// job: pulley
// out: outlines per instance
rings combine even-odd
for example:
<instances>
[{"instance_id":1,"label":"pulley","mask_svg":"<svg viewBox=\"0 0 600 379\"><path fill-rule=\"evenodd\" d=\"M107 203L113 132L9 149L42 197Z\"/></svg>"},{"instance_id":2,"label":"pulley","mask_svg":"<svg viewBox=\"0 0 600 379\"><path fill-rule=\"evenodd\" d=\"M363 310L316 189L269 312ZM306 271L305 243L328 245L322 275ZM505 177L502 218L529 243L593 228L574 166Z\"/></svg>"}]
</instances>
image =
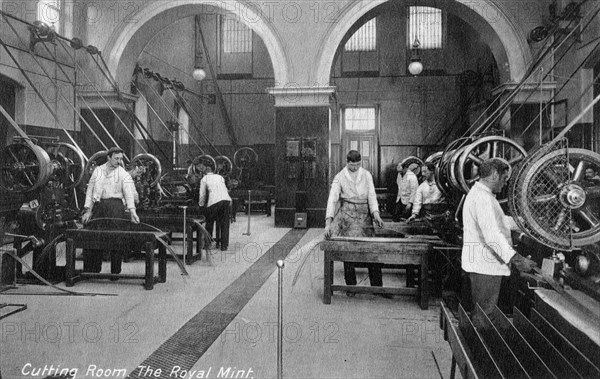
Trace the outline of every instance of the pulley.
<instances>
[{"instance_id":1,"label":"pulley","mask_svg":"<svg viewBox=\"0 0 600 379\"><path fill-rule=\"evenodd\" d=\"M416 165L412 170L415 175L420 175L423 162L420 158L414 156L410 156L400 161L400 165L405 167L410 168L411 165Z\"/></svg>"},{"instance_id":2,"label":"pulley","mask_svg":"<svg viewBox=\"0 0 600 379\"><path fill-rule=\"evenodd\" d=\"M48 154L44 149L37 145L21 143L15 143L7 146L0 152L0 187L8 191L21 193L34 190L46 184L54 171Z\"/></svg>"},{"instance_id":3,"label":"pulley","mask_svg":"<svg viewBox=\"0 0 600 379\"><path fill-rule=\"evenodd\" d=\"M46 150L51 160L52 170L52 177L62 184L63 188L73 188L80 184L83 178L85 171L85 163L84 158L79 149L72 145L67 143L58 143L47 146Z\"/></svg>"},{"instance_id":4,"label":"pulley","mask_svg":"<svg viewBox=\"0 0 600 379\"><path fill-rule=\"evenodd\" d=\"M133 166L143 167L144 169L141 175L140 179L143 183L147 183L150 187L154 187L160 181L162 173L162 167L160 162L155 155L145 153L136 155L132 160L130 164Z\"/></svg>"},{"instance_id":5,"label":"pulley","mask_svg":"<svg viewBox=\"0 0 600 379\"><path fill-rule=\"evenodd\" d=\"M85 173L88 178L88 180L91 176L95 168L107 162L107 152L106 150L102 150L93 154L89 159L85 167Z\"/></svg>"},{"instance_id":6,"label":"pulley","mask_svg":"<svg viewBox=\"0 0 600 379\"><path fill-rule=\"evenodd\" d=\"M215 171L217 165L215 160L211 155L207 154L204 154L197 156L194 160L206 166L212 166Z\"/></svg>"},{"instance_id":7,"label":"pulley","mask_svg":"<svg viewBox=\"0 0 600 379\"><path fill-rule=\"evenodd\" d=\"M498 136L487 136L476 140L464 148L460 155L452 176L454 184L458 186L464 193L468 193L473 184L479 179L478 168L484 161L493 158L501 158L508 162L511 169L516 165L527 157L527 153L524 148L509 138ZM499 198L499 201L504 199Z\"/></svg>"},{"instance_id":8,"label":"pulley","mask_svg":"<svg viewBox=\"0 0 600 379\"><path fill-rule=\"evenodd\" d=\"M600 240L600 185L584 180L585 169L591 166L600 167L600 154L584 149L572 149L563 146L540 149L525 160L510 184L509 205L517 223L531 237L544 245L563 250L594 244Z\"/></svg>"},{"instance_id":9,"label":"pulley","mask_svg":"<svg viewBox=\"0 0 600 379\"><path fill-rule=\"evenodd\" d=\"M228 157L223 155L218 156L214 158L216 165L215 172L223 176L227 176L231 174L233 167L233 165L231 161Z\"/></svg>"},{"instance_id":10,"label":"pulley","mask_svg":"<svg viewBox=\"0 0 600 379\"><path fill-rule=\"evenodd\" d=\"M430 155L425 159L423 163L425 164L430 163L437 165L439 162L444 152L440 151Z\"/></svg>"},{"instance_id":11,"label":"pulley","mask_svg":"<svg viewBox=\"0 0 600 379\"><path fill-rule=\"evenodd\" d=\"M461 189L453 186L450 179L451 165L454 155L458 153L460 149L472 142L472 137L464 137L450 142L442 153L438 160L434 174L437 185L445 198L451 201L451 199L458 201L463 193Z\"/></svg>"},{"instance_id":12,"label":"pulley","mask_svg":"<svg viewBox=\"0 0 600 379\"><path fill-rule=\"evenodd\" d=\"M255 150L249 147L243 147L239 149L234 153L234 161L235 165L238 169L243 170L254 167L258 161L258 155Z\"/></svg>"}]
</instances>

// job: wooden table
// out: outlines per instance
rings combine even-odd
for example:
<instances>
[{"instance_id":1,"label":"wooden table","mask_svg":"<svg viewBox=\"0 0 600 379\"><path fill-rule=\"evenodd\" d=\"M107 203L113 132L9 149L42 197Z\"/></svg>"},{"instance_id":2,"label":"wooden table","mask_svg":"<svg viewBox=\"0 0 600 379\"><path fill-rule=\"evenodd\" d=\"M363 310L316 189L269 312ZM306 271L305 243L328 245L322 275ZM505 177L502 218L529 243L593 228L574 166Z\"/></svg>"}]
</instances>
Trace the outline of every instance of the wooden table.
<instances>
[{"instance_id":1,"label":"wooden table","mask_svg":"<svg viewBox=\"0 0 600 379\"><path fill-rule=\"evenodd\" d=\"M408 238L380 238L376 237L368 238L369 242L344 241L328 240L321 243L321 248L324 252L324 304L330 304L333 291L342 291L358 293L378 293L400 295L409 295L418 296L421 308L428 309L429 294L428 273L429 269L428 265L429 255L434 245L444 244L440 239L434 236L412 236ZM420 274L421 275L419 288L371 287L341 285L333 285L333 269L334 261L376 263L395 265L417 265L421 267Z\"/></svg>"},{"instance_id":2,"label":"wooden table","mask_svg":"<svg viewBox=\"0 0 600 379\"><path fill-rule=\"evenodd\" d=\"M139 212L140 221L155 227L169 233L171 240L175 240L171 237L173 232L183 233L187 246L187 252L185 258L185 263L189 265L202 258L202 248L206 245L201 230L204 226L205 222L204 216L192 217L186 217L186 232L183 231L183 213L166 213L144 212ZM196 252L194 255L194 241L196 245Z\"/></svg>"},{"instance_id":3,"label":"wooden table","mask_svg":"<svg viewBox=\"0 0 600 379\"><path fill-rule=\"evenodd\" d=\"M75 229L69 229L65 231L66 237L66 287L72 287L77 281L88 278L109 279L119 278L132 279L143 279L145 290L152 290L155 282L166 283L166 247L157 240L167 241L168 235L164 232L130 231L97 230ZM75 269L76 248L106 250L145 250L146 263L144 275L135 275L81 272ZM158 277L154 277L154 249L158 249Z\"/></svg>"}]
</instances>

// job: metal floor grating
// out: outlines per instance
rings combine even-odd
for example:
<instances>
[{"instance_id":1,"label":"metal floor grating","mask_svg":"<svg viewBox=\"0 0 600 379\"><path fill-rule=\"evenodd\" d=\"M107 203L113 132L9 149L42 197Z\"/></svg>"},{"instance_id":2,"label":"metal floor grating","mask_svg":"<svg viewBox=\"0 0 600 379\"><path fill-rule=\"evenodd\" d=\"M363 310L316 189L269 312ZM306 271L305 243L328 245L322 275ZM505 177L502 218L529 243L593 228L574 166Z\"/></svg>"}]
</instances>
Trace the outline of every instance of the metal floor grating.
<instances>
[{"instance_id":1,"label":"metal floor grating","mask_svg":"<svg viewBox=\"0 0 600 379\"><path fill-rule=\"evenodd\" d=\"M155 370L160 368L164 372L169 372L176 364L183 370L189 370L198 361L262 286L276 269L276 260L285 258L305 234L308 229L292 229L286 234L251 266L202 310L186 323L172 336L138 366L151 367ZM127 378L145 378L137 368Z\"/></svg>"}]
</instances>

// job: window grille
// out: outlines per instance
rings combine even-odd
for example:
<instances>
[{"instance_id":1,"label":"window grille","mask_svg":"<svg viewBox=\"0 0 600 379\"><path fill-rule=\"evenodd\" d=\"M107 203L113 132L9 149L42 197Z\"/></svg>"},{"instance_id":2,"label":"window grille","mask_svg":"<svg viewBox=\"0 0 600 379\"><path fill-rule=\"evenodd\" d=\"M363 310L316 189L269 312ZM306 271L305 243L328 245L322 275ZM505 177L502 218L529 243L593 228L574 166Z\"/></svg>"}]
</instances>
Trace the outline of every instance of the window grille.
<instances>
[{"instance_id":1,"label":"window grille","mask_svg":"<svg viewBox=\"0 0 600 379\"><path fill-rule=\"evenodd\" d=\"M37 7L37 20L41 21L53 27L56 32L58 33L60 29L60 4L61 0L39 0Z\"/></svg>"},{"instance_id":2,"label":"window grille","mask_svg":"<svg viewBox=\"0 0 600 379\"><path fill-rule=\"evenodd\" d=\"M429 7L415 6L411 6L409 9L409 35L408 46L411 47L415 40L418 39L421 49L437 49L442 48L442 42L443 38L442 31L442 13L441 9Z\"/></svg>"},{"instance_id":3,"label":"window grille","mask_svg":"<svg viewBox=\"0 0 600 379\"><path fill-rule=\"evenodd\" d=\"M224 16L222 20L222 29L223 51L225 53L248 53L252 52L252 30L242 23L237 21L233 17Z\"/></svg>"},{"instance_id":4,"label":"window grille","mask_svg":"<svg viewBox=\"0 0 600 379\"><path fill-rule=\"evenodd\" d=\"M376 111L374 107L349 107L344 109L344 122L346 130L375 130L376 120Z\"/></svg>"},{"instance_id":5,"label":"window grille","mask_svg":"<svg viewBox=\"0 0 600 379\"><path fill-rule=\"evenodd\" d=\"M179 145L185 144L189 144L189 116L186 111L180 107L178 116L179 128Z\"/></svg>"},{"instance_id":6,"label":"window grille","mask_svg":"<svg viewBox=\"0 0 600 379\"><path fill-rule=\"evenodd\" d=\"M376 51L376 18L373 18L358 29L350 38L345 45L345 51Z\"/></svg>"}]
</instances>

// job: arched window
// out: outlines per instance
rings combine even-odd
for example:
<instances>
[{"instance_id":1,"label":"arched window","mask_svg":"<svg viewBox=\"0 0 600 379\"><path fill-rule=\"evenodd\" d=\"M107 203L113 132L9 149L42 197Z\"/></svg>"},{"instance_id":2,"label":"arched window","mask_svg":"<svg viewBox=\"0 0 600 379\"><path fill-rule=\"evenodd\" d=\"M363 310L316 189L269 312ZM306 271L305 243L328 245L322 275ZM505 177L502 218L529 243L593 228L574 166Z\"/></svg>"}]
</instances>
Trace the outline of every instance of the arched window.
<instances>
[{"instance_id":1,"label":"arched window","mask_svg":"<svg viewBox=\"0 0 600 379\"><path fill-rule=\"evenodd\" d=\"M347 51L376 51L376 18L373 18L360 27L350 38L346 43L344 49Z\"/></svg>"}]
</instances>

